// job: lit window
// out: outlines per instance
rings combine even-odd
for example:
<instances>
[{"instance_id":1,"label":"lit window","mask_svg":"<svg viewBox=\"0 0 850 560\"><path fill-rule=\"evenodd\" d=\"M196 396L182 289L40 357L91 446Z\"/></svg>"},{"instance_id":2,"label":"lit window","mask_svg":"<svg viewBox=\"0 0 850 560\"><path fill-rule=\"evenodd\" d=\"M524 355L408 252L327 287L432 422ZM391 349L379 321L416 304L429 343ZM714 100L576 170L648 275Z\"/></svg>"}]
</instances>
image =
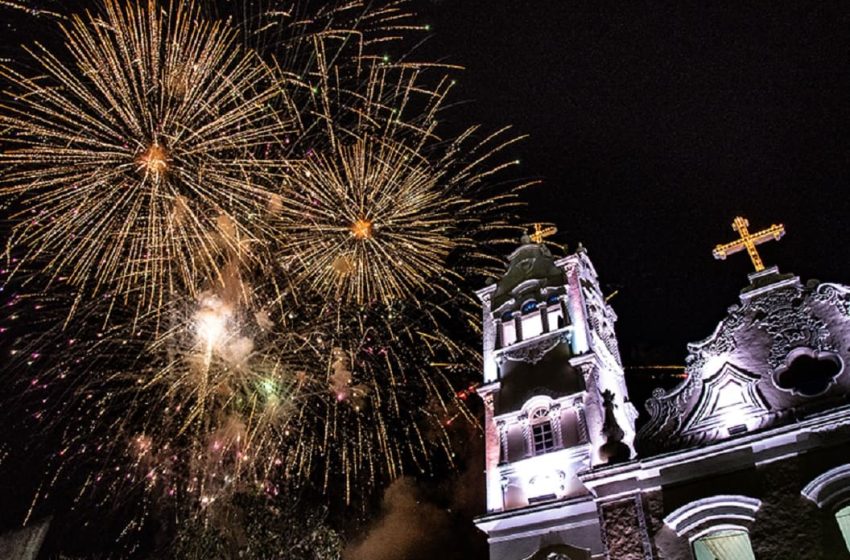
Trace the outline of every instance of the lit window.
<instances>
[{"instance_id":1,"label":"lit window","mask_svg":"<svg viewBox=\"0 0 850 560\"><path fill-rule=\"evenodd\" d=\"M850 506L845 506L845 507L837 511L835 515L837 521L848 550L850 550Z\"/></svg>"},{"instance_id":2,"label":"lit window","mask_svg":"<svg viewBox=\"0 0 850 560\"><path fill-rule=\"evenodd\" d=\"M533 412L531 416L532 430L532 442L535 456L547 452L555 448L554 435L551 423L548 417L548 411L544 408L539 408Z\"/></svg>"},{"instance_id":3,"label":"lit window","mask_svg":"<svg viewBox=\"0 0 850 560\"><path fill-rule=\"evenodd\" d=\"M534 450L535 454L539 454L544 453L554 448L554 437L550 422L546 422L533 426L533 436Z\"/></svg>"},{"instance_id":4,"label":"lit window","mask_svg":"<svg viewBox=\"0 0 850 560\"><path fill-rule=\"evenodd\" d=\"M694 541L693 548L696 560L755 560L749 537L746 531L740 530L723 530L708 534Z\"/></svg>"}]
</instances>

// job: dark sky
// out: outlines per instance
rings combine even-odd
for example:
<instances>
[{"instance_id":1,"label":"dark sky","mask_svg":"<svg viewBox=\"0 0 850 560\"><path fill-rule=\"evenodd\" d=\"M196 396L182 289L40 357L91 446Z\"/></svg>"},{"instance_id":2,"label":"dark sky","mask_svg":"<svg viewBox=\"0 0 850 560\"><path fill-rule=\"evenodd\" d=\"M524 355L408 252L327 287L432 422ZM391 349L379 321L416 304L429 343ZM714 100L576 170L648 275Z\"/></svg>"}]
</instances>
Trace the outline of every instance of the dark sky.
<instances>
[{"instance_id":1,"label":"dark sky","mask_svg":"<svg viewBox=\"0 0 850 560\"><path fill-rule=\"evenodd\" d=\"M507 123L531 138L519 149L523 174L543 178L544 184L528 194L529 218L555 222L561 231L556 240L572 245L581 240L588 248L606 291L621 290L611 302L620 317L618 328L626 364L683 362L686 342L707 337L747 281L750 260L742 253L723 263L712 259L713 245L732 240L731 218L742 212L756 229L783 222L789 232L781 242L763 246L764 261L807 278L850 283L844 223L850 209L847 194L850 146L850 31L850 4L813 2L773 3L712 2L692 3L618 3L607 7L597 2L448 0L420 3L435 32L425 49L465 67L455 98L470 101L459 114L492 127Z\"/></svg>"}]
</instances>

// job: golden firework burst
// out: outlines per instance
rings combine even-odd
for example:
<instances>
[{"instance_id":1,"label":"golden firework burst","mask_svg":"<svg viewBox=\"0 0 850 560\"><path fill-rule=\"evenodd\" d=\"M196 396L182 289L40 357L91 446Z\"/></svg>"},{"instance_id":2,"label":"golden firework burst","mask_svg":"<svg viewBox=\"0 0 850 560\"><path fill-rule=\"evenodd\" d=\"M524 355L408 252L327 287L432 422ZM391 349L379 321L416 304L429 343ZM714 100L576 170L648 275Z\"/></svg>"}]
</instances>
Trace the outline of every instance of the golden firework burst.
<instances>
[{"instance_id":1,"label":"golden firework burst","mask_svg":"<svg viewBox=\"0 0 850 560\"><path fill-rule=\"evenodd\" d=\"M463 201L459 194L443 187L439 170L435 173L421 156L403 145L391 145L387 140L363 138L346 145L339 144L337 151L328 154L316 152L303 162L300 173L290 179L289 203L282 216L288 248L303 268L302 279L310 284L315 290L360 303L376 300L387 303L427 291L429 280L445 272L445 258L460 240L453 237L456 232L454 214Z\"/></svg>"},{"instance_id":2,"label":"golden firework burst","mask_svg":"<svg viewBox=\"0 0 850 560\"><path fill-rule=\"evenodd\" d=\"M26 261L39 261L53 277L62 277L93 292L140 293L149 306L162 304L164 291L194 288L201 279L217 276L222 253L220 239L250 241L260 236L261 216L273 193L263 186L273 180L275 166L259 157L259 151L279 142L288 121L274 105L278 90L259 57L239 45L237 32L225 23L205 20L192 2L104 0L101 12L72 17L64 28L65 50L57 52L38 46L29 51L41 75L32 78L5 66L0 72L11 84L0 107L0 120L7 148L0 156L6 169L0 177L0 196L15 197L20 208L10 244L24 248ZM226 235L217 228L224 215L237 235Z\"/></svg>"}]
</instances>

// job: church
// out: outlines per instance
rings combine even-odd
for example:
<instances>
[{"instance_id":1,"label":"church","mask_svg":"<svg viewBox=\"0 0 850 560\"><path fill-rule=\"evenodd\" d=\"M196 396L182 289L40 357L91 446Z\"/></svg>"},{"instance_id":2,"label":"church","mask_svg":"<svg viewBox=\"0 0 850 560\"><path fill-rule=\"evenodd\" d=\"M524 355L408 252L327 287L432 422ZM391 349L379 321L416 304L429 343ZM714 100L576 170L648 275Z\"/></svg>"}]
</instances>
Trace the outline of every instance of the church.
<instances>
[{"instance_id":1,"label":"church","mask_svg":"<svg viewBox=\"0 0 850 560\"><path fill-rule=\"evenodd\" d=\"M747 221L739 216L732 225L739 238L714 249L716 259L738 252L748 252L755 269L724 317L708 337L688 345L684 380L671 390L655 389L647 403L630 402L615 331L616 315L601 292L596 271L585 248L556 259L542 241L547 232L537 227L510 256L505 275L477 292L483 311L483 384L478 391L484 400L486 511L475 522L487 534L491 560L658 560L850 559L850 373L844 370L850 356L850 286L806 280L763 264L756 246L785 234L781 224L751 234ZM636 431L637 407L645 407L648 419Z\"/></svg>"}]
</instances>

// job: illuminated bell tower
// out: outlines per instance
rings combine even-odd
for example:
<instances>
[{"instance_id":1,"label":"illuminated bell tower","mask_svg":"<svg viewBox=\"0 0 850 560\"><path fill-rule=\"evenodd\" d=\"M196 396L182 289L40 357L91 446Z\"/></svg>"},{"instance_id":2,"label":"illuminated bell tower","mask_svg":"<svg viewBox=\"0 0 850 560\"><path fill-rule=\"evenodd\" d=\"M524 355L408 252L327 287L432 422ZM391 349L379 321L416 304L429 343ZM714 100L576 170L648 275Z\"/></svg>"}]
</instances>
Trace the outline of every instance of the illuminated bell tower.
<instances>
[{"instance_id":1,"label":"illuminated bell tower","mask_svg":"<svg viewBox=\"0 0 850 560\"><path fill-rule=\"evenodd\" d=\"M556 261L538 234L533 240L524 235L521 246L510 255L507 271L501 279L476 293L483 304L483 337L484 383L479 391L485 403L487 515L479 519L479 526L492 535L487 517L503 517L513 509L518 519L541 503L563 500L584 502L595 511L592 499L577 474L596 466L625 461L633 457L634 423L637 413L628 397L614 329L615 315L601 293L594 267L583 249Z\"/></svg>"}]
</instances>

